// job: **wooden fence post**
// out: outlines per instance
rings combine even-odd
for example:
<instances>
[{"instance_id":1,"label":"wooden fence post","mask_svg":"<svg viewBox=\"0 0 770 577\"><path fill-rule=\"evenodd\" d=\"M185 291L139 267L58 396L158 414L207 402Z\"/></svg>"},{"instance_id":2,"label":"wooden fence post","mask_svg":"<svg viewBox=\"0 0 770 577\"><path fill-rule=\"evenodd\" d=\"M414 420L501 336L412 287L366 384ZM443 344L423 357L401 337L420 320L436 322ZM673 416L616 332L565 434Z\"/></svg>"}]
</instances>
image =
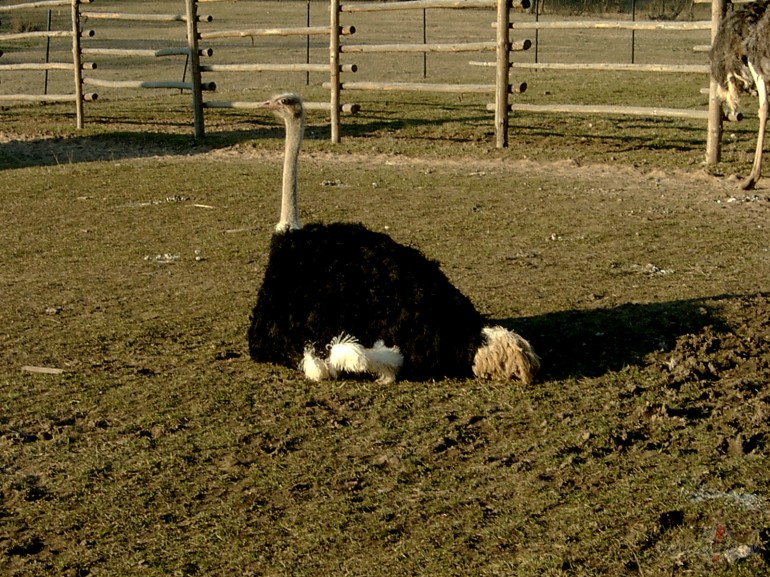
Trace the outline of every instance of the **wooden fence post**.
<instances>
[{"instance_id":1,"label":"wooden fence post","mask_svg":"<svg viewBox=\"0 0 770 577\"><path fill-rule=\"evenodd\" d=\"M72 0L71 5L72 33L72 49L73 67L76 113L76 127L81 130L84 124L83 111L83 88L82 65L81 38L80 5L80 0Z\"/></svg>"},{"instance_id":2,"label":"wooden fence post","mask_svg":"<svg viewBox=\"0 0 770 577\"><path fill-rule=\"evenodd\" d=\"M717 94L717 85L713 78L710 77L709 94L709 103L708 120L706 161L707 165L712 165L719 162L721 157L721 144L723 129L723 119L722 104ZM712 45L719 25L726 12L726 5L725 0L712 0L712 16L711 35Z\"/></svg>"},{"instance_id":3,"label":"wooden fence post","mask_svg":"<svg viewBox=\"0 0 770 577\"><path fill-rule=\"evenodd\" d=\"M330 119L331 131L331 139L332 143L336 144L340 142L340 43L339 39L340 31L340 7L339 0L330 0L330 42L329 47L330 69L330 99L331 115Z\"/></svg>"},{"instance_id":4,"label":"wooden fence post","mask_svg":"<svg viewBox=\"0 0 770 577\"><path fill-rule=\"evenodd\" d=\"M197 8L197 4L196 0L186 0L186 18L189 56L188 60L190 68L190 75L194 121L194 130L195 138L200 139L204 138L205 134L204 118L203 113L203 102L201 81L200 58L198 47Z\"/></svg>"},{"instance_id":5,"label":"wooden fence post","mask_svg":"<svg viewBox=\"0 0 770 577\"><path fill-rule=\"evenodd\" d=\"M509 23L510 19L510 0L497 0L496 54L495 120L496 142L497 148L508 148L508 130L509 126L508 107L510 55Z\"/></svg>"}]
</instances>

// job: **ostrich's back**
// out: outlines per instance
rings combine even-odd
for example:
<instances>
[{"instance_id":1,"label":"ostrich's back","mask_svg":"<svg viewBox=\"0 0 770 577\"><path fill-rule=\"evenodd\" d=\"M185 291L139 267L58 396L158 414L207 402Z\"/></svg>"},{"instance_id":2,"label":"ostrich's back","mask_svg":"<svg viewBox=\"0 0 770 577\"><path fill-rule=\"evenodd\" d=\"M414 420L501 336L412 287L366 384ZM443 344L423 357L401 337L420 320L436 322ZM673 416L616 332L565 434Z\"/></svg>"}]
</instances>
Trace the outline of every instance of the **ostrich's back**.
<instances>
[{"instance_id":1,"label":"ostrich's back","mask_svg":"<svg viewBox=\"0 0 770 577\"><path fill-rule=\"evenodd\" d=\"M436 262L426 258L418 250L398 244L389 237L354 224L311 224L299 230L274 235L265 276L252 317L249 338L251 357L257 360L297 367L306 343L313 343L321 349L335 336L345 332L357 338L365 347L382 338L387 346L399 345L405 358L401 376L414 379L441 378L445 376L470 376L473 356L482 339L483 318L468 299L448 281Z\"/></svg>"},{"instance_id":2,"label":"ostrich's back","mask_svg":"<svg viewBox=\"0 0 770 577\"><path fill-rule=\"evenodd\" d=\"M753 3L754 9L753 19L756 18L755 24L750 31L745 43L745 48L748 59L757 70L761 74L766 77L770 71L770 11L767 10L770 5L770 0L766 1Z\"/></svg>"},{"instance_id":3,"label":"ostrich's back","mask_svg":"<svg viewBox=\"0 0 770 577\"><path fill-rule=\"evenodd\" d=\"M755 30L757 25L765 16L770 0L762 0L748 4L727 13L720 24L714 39L710 54L712 75L720 87L726 89L728 82L729 74L741 79L743 84L736 87L740 90L752 85L753 81L747 66L747 59L749 55L749 49L747 43Z\"/></svg>"}]
</instances>

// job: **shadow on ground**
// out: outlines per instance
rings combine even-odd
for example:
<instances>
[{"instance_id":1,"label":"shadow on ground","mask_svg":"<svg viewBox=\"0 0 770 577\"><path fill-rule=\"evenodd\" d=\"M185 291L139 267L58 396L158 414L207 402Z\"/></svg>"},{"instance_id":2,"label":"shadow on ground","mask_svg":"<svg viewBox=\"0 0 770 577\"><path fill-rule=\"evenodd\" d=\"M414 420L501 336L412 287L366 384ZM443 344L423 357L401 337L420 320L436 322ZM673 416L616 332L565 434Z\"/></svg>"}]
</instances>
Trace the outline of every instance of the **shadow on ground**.
<instances>
[{"instance_id":1,"label":"shadow on ground","mask_svg":"<svg viewBox=\"0 0 770 577\"><path fill-rule=\"evenodd\" d=\"M645 364L645 357L653 352L673 349L678 338L687 334L697 333L709 326L720 332L729 329L720 315L713 298L698 299L645 304L626 304L606 309L560 311L536 317L500 320L501 324L525 336L542 359L542 370L539 379L558 380L582 377L597 377L609 372L621 370L624 366Z\"/></svg>"}]
</instances>

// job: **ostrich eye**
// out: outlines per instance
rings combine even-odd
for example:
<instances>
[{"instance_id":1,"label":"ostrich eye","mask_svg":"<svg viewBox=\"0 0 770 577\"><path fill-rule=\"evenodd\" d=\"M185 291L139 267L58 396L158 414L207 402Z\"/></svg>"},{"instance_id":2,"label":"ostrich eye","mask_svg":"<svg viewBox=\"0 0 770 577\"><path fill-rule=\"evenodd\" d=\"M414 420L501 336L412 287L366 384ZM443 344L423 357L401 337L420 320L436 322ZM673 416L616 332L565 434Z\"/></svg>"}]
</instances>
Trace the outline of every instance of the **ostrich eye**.
<instances>
[{"instance_id":1,"label":"ostrich eye","mask_svg":"<svg viewBox=\"0 0 770 577\"><path fill-rule=\"evenodd\" d=\"M282 98L280 101L280 103L284 105L288 105L289 102L287 98Z\"/></svg>"}]
</instances>

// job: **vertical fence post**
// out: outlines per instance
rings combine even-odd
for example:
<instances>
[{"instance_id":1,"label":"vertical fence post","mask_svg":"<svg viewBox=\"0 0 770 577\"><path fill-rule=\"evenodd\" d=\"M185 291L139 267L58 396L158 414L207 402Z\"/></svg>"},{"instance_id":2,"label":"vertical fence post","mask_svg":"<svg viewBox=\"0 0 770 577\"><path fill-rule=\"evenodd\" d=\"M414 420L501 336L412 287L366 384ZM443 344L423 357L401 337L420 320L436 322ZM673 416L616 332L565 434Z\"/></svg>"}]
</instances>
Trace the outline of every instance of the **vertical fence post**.
<instances>
[{"instance_id":1,"label":"vertical fence post","mask_svg":"<svg viewBox=\"0 0 770 577\"><path fill-rule=\"evenodd\" d=\"M510 0L497 0L496 69L495 114L495 121L496 143L497 148L506 148L508 144L508 129L509 125L508 110L510 55L510 40L509 36L510 20Z\"/></svg>"},{"instance_id":2,"label":"vertical fence post","mask_svg":"<svg viewBox=\"0 0 770 577\"><path fill-rule=\"evenodd\" d=\"M340 5L339 0L330 0L330 7L330 96L331 116L330 120L331 128L331 139L332 143L336 144L340 142L340 42L339 36L340 34Z\"/></svg>"},{"instance_id":3,"label":"vertical fence post","mask_svg":"<svg viewBox=\"0 0 770 577\"><path fill-rule=\"evenodd\" d=\"M71 5L72 31L72 55L75 97L76 115L76 127L81 130L84 124L83 115L83 88L82 65L81 38L80 5L80 0L72 0Z\"/></svg>"},{"instance_id":4,"label":"vertical fence post","mask_svg":"<svg viewBox=\"0 0 770 577\"><path fill-rule=\"evenodd\" d=\"M45 63L48 64L50 63L50 35L46 39L46 46ZM52 22L52 10L49 9L47 13L47 32L51 32ZM47 68L44 77L44 94L47 95L48 93L48 88L49 72Z\"/></svg>"},{"instance_id":5,"label":"vertical fence post","mask_svg":"<svg viewBox=\"0 0 770 577\"><path fill-rule=\"evenodd\" d=\"M189 55L190 79L192 86L192 101L194 120L194 134L196 139L202 139L205 135L200 64L200 58L198 46L197 9L197 4L196 0L186 0L186 14L187 34Z\"/></svg>"},{"instance_id":6,"label":"vertical fence post","mask_svg":"<svg viewBox=\"0 0 770 577\"><path fill-rule=\"evenodd\" d=\"M539 28L535 28L534 34L535 33L534 60L535 64L539 62ZM540 6L541 0L535 0L535 22L539 22Z\"/></svg>"},{"instance_id":7,"label":"vertical fence post","mask_svg":"<svg viewBox=\"0 0 770 577\"><path fill-rule=\"evenodd\" d=\"M422 43L427 45L427 10L423 8L422 13ZM423 79L427 79L427 52L424 51L422 55L423 57Z\"/></svg>"},{"instance_id":8,"label":"vertical fence post","mask_svg":"<svg viewBox=\"0 0 770 577\"><path fill-rule=\"evenodd\" d=\"M632 64L635 63L635 30L631 29L631 57L630 61ZM636 21L636 0L632 0L632 21Z\"/></svg>"},{"instance_id":9,"label":"vertical fence post","mask_svg":"<svg viewBox=\"0 0 770 577\"><path fill-rule=\"evenodd\" d=\"M306 26L309 28L311 24L311 4L310 0L307 0L306 5ZM309 33L306 37L306 64L309 65L311 60L310 55L310 36ZM310 86L310 73L308 70L306 73L306 86Z\"/></svg>"},{"instance_id":10,"label":"vertical fence post","mask_svg":"<svg viewBox=\"0 0 770 577\"><path fill-rule=\"evenodd\" d=\"M716 82L711 77L709 89L709 104L708 119L706 164L710 165L718 163L721 157L721 144L723 128L722 124L723 120L722 104L717 94L717 89ZM711 39L713 41L720 23L725 14L726 8L725 0L712 0Z\"/></svg>"}]
</instances>

